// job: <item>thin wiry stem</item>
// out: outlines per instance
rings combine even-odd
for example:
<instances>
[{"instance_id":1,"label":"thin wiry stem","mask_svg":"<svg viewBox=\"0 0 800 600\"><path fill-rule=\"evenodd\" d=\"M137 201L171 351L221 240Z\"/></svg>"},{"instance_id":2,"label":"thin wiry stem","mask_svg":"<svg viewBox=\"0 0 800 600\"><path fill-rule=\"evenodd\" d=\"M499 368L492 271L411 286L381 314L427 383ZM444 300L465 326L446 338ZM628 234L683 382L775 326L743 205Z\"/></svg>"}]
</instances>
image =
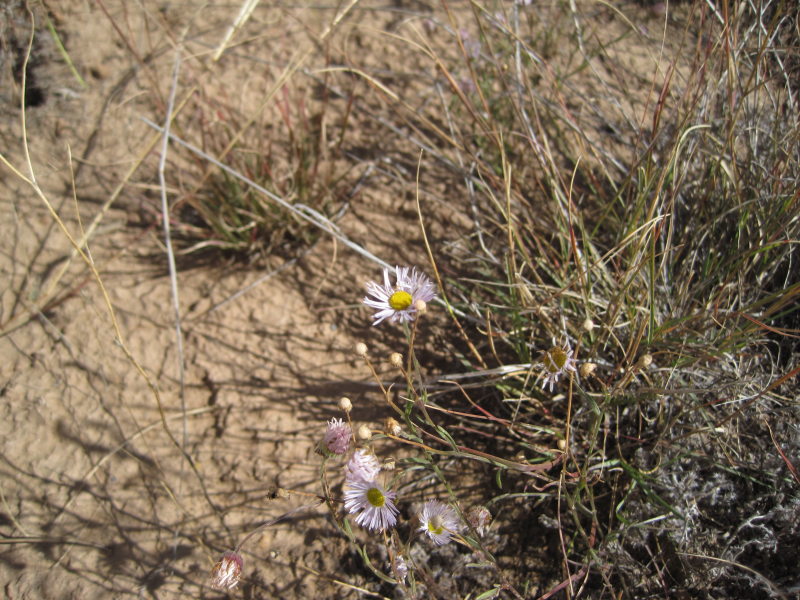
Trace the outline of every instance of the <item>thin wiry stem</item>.
<instances>
[{"instance_id":1,"label":"thin wiry stem","mask_svg":"<svg viewBox=\"0 0 800 600\"><path fill-rule=\"evenodd\" d=\"M188 437L188 427L186 415L185 386L185 365L179 294L177 279L177 271L171 237L170 218L166 186L165 170L169 144L169 133L171 124L181 60L181 46L179 45L176 49L171 85L164 124L158 169L158 176L160 188L162 217L165 243L168 264L175 328L179 381L179 395L182 418L182 430L181 447L185 453ZM180 496L185 465L182 461L177 491ZM173 551L177 553L179 537L179 531L177 527L174 536L174 544Z\"/></svg>"}]
</instances>

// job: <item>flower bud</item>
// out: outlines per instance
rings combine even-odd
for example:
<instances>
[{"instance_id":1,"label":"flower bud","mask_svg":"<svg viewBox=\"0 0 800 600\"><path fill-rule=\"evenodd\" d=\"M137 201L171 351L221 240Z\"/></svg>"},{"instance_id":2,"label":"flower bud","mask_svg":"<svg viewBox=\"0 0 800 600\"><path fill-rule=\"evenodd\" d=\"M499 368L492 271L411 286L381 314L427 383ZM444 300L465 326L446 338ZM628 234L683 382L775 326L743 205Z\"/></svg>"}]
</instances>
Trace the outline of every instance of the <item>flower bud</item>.
<instances>
[{"instance_id":1,"label":"flower bud","mask_svg":"<svg viewBox=\"0 0 800 600\"><path fill-rule=\"evenodd\" d=\"M414 307L418 314L421 315L425 314L427 311L427 303L421 299L417 299L414 303Z\"/></svg>"},{"instance_id":2,"label":"flower bud","mask_svg":"<svg viewBox=\"0 0 800 600\"><path fill-rule=\"evenodd\" d=\"M341 397L338 402L338 407L346 413L350 412L352 408L352 404L351 400L347 397Z\"/></svg>"},{"instance_id":3,"label":"flower bud","mask_svg":"<svg viewBox=\"0 0 800 600\"><path fill-rule=\"evenodd\" d=\"M403 364L403 359L402 354L395 352L390 354L389 360L391 365L398 368L402 368Z\"/></svg>"},{"instance_id":4,"label":"flower bud","mask_svg":"<svg viewBox=\"0 0 800 600\"><path fill-rule=\"evenodd\" d=\"M358 437L362 440L369 440L372 436L372 432L369 426L362 424L358 429Z\"/></svg>"},{"instance_id":5,"label":"flower bud","mask_svg":"<svg viewBox=\"0 0 800 600\"><path fill-rule=\"evenodd\" d=\"M595 327L595 325L592 319L588 318L583 322L582 327L586 332L591 332Z\"/></svg>"},{"instance_id":6,"label":"flower bud","mask_svg":"<svg viewBox=\"0 0 800 600\"><path fill-rule=\"evenodd\" d=\"M638 359L637 366L641 369L646 369L653 363L653 359L652 355L648 354L644 354Z\"/></svg>"},{"instance_id":7,"label":"flower bud","mask_svg":"<svg viewBox=\"0 0 800 600\"><path fill-rule=\"evenodd\" d=\"M366 344L362 342L358 342L355 346L355 351L356 355L362 357L366 357L368 349L367 348Z\"/></svg>"},{"instance_id":8,"label":"flower bud","mask_svg":"<svg viewBox=\"0 0 800 600\"><path fill-rule=\"evenodd\" d=\"M579 366L579 373L582 378L587 378L592 375L595 371L597 367L596 363L587 362L583 363Z\"/></svg>"}]
</instances>

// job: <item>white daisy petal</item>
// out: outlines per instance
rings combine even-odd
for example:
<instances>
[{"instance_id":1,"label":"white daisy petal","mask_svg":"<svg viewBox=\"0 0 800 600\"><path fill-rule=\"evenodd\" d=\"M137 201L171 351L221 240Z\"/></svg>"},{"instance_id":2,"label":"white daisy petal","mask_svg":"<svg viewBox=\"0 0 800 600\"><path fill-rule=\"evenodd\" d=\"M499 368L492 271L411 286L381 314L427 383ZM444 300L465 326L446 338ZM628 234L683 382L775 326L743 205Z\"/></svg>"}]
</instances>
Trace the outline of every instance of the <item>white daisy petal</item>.
<instances>
[{"instance_id":1,"label":"white daisy petal","mask_svg":"<svg viewBox=\"0 0 800 600\"><path fill-rule=\"evenodd\" d=\"M417 313L417 307L419 302L426 304L436 297L436 291L433 282L426 276L415 268L397 266L395 270L395 283L393 287L390 282L389 269L384 269L383 276L384 282L383 286L373 281L366 283L367 295L363 300L364 304L377 311L373 316L373 325L377 325L387 318L393 322L409 322L415 320Z\"/></svg>"},{"instance_id":2,"label":"white daisy petal","mask_svg":"<svg viewBox=\"0 0 800 600\"><path fill-rule=\"evenodd\" d=\"M394 503L396 493L386 490L375 481L348 481L346 490L344 494L344 505L346 510L355 516L356 523L372 531L382 531L395 526L399 512Z\"/></svg>"},{"instance_id":3,"label":"white daisy petal","mask_svg":"<svg viewBox=\"0 0 800 600\"><path fill-rule=\"evenodd\" d=\"M357 449L348 462L345 468L345 477L348 484L357 482L372 481L376 479L381 468L380 461L372 454L363 449Z\"/></svg>"},{"instance_id":4,"label":"white daisy petal","mask_svg":"<svg viewBox=\"0 0 800 600\"><path fill-rule=\"evenodd\" d=\"M549 382L551 392L555 384L560 376L575 371L576 360L572 357L573 352L568 342L564 342L562 346L555 345L545 353L542 359L542 363L544 367L544 379L542 383L542 388L545 389Z\"/></svg>"},{"instance_id":5,"label":"white daisy petal","mask_svg":"<svg viewBox=\"0 0 800 600\"><path fill-rule=\"evenodd\" d=\"M425 533L436 545L442 545L450 541L452 535L459 532L461 525L460 521L454 509L448 505L435 500L425 502L418 516L421 524L418 530Z\"/></svg>"}]
</instances>

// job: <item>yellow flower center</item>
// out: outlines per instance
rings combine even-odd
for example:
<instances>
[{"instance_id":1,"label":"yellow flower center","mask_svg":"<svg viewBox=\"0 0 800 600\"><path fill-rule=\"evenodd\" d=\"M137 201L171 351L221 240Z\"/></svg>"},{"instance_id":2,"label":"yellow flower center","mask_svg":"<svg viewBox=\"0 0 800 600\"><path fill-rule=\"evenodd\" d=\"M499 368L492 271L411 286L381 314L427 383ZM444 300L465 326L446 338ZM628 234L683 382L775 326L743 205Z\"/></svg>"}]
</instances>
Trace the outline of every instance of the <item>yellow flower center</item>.
<instances>
[{"instance_id":1,"label":"yellow flower center","mask_svg":"<svg viewBox=\"0 0 800 600\"><path fill-rule=\"evenodd\" d=\"M411 306L413 300L411 294L403 290L396 290L389 298L388 302L392 309L399 311L407 309Z\"/></svg>"},{"instance_id":2,"label":"yellow flower center","mask_svg":"<svg viewBox=\"0 0 800 600\"><path fill-rule=\"evenodd\" d=\"M543 361L546 369L551 373L556 373L562 370L567 361L567 353L562 348L554 347L546 353Z\"/></svg>"},{"instance_id":3,"label":"yellow flower center","mask_svg":"<svg viewBox=\"0 0 800 600\"><path fill-rule=\"evenodd\" d=\"M441 535L444 531L443 519L440 515L436 515L430 519L427 526L429 531L436 535Z\"/></svg>"},{"instance_id":4,"label":"yellow flower center","mask_svg":"<svg viewBox=\"0 0 800 600\"><path fill-rule=\"evenodd\" d=\"M369 503L373 506L379 508L384 506L385 502L385 498L379 489L375 488L370 488L367 492L366 496Z\"/></svg>"}]
</instances>

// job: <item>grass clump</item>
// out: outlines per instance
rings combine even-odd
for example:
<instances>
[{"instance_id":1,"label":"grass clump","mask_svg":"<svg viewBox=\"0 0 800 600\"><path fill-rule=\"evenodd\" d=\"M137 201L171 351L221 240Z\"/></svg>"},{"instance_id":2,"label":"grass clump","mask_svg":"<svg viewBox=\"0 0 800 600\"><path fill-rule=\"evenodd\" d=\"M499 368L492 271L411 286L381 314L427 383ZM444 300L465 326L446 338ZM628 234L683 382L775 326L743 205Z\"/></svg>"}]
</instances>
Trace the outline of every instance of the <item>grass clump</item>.
<instances>
[{"instance_id":1,"label":"grass clump","mask_svg":"<svg viewBox=\"0 0 800 600\"><path fill-rule=\"evenodd\" d=\"M232 107L216 102L198 103L191 112L195 118L179 125L179 130L193 133L199 130L201 150L264 189L268 190L288 203L328 218L343 208L346 197L343 179L345 174L335 148L328 143L322 128L327 113L324 103L307 103L305 91L284 89L276 109L256 118L247 118ZM302 247L312 244L318 238L319 230L309 226L295 215L228 171L208 166L206 160L192 154L185 168L170 169L180 186L173 210L175 231L183 245L182 252L187 255L212 250L239 257L248 261L273 255L290 258Z\"/></svg>"},{"instance_id":2,"label":"grass clump","mask_svg":"<svg viewBox=\"0 0 800 600\"><path fill-rule=\"evenodd\" d=\"M418 196L444 179L458 191L444 198L472 216L472 233L447 246L429 241L431 268L448 263L441 290L451 319L444 363L458 372L440 375L446 389L434 389L410 358L399 410L407 428L403 442L419 452L402 464L409 482L404 492L422 500L433 491L459 509L463 524L470 503L496 510L495 538L485 546L479 536L463 537L465 555L441 555L450 573L421 570L427 592L444 598L467 595L634 597L672 595L788 597L797 586L786 556L794 556L800 530L786 518L797 506L796 436L791 429L798 416L794 361L797 335L798 133L795 80L786 70L796 52L781 41L795 14L786 4L767 2L760 6L679 5L660 19L633 7L630 18L610 7L553 5L533 13L521 3L462 11L446 5L442 14L409 19L396 36L416 52L426 74L408 91L395 90L396 130L407 127L409 147L423 153ZM558 360L565 362L575 358L578 366L549 391L540 389ZM472 561L492 566L489 571L463 580L447 577ZM635 49L649 68L632 73L628 58ZM553 50L553 31L569 48ZM463 473L483 484L470 491Z\"/></svg>"},{"instance_id":3,"label":"grass clump","mask_svg":"<svg viewBox=\"0 0 800 600\"><path fill-rule=\"evenodd\" d=\"M327 223L344 213L350 190L347 178L350 168L343 160L341 149L347 129L334 123L341 117L331 108L328 92L317 93L299 73L302 59L282 69L249 53L247 43L238 50L236 68L230 70L225 59L220 61L202 51L176 59L181 75L171 84L177 93L171 116L171 134L175 150L169 154L166 171L170 188L170 223L178 256L201 257L212 263L219 257L232 257L245 263L275 255L287 259L318 239L319 228L309 226L308 220ZM141 209L151 221L163 220L160 199L150 202L146 199ZM163 124L168 106L159 91L152 92L153 109ZM159 79L154 67L149 80ZM253 64L259 68L255 77Z\"/></svg>"},{"instance_id":4,"label":"grass clump","mask_svg":"<svg viewBox=\"0 0 800 600\"><path fill-rule=\"evenodd\" d=\"M420 363L418 321L403 317L406 360L393 360L403 392L393 393L365 352L361 354L381 390L394 427L367 431L360 443L370 453L388 446L394 470L369 484L376 492L359 507L385 520L365 522L372 533L361 537L331 497L330 474L323 468L323 488L334 519L373 573L402 597L740 597L787 597L797 590L792 563L800 532L788 516L797 510L796 436L791 431L799 411L793 384L798 320L797 241L800 232L797 89L786 67L798 58L784 43L795 13L780 3L670 6L659 19L645 9L559 3L535 11L519 2L411 15L390 38L408 49L418 76L403 90L389 83L409 79L407 72L351 65L384 96L394 118L376 120L397 136L392 151L418 161L417 206L424 227L436 205L419 199L434 197L444 180L449 191L441 200L472 219L466 234L444 245L422 233L448 321L438 339L436 357ZM389 299L414 287L400 270L395 285L386 281L384 316L399 309ZM484 510L496 516L491 526L469 519Z\"/></svg>"}]
</instances>

